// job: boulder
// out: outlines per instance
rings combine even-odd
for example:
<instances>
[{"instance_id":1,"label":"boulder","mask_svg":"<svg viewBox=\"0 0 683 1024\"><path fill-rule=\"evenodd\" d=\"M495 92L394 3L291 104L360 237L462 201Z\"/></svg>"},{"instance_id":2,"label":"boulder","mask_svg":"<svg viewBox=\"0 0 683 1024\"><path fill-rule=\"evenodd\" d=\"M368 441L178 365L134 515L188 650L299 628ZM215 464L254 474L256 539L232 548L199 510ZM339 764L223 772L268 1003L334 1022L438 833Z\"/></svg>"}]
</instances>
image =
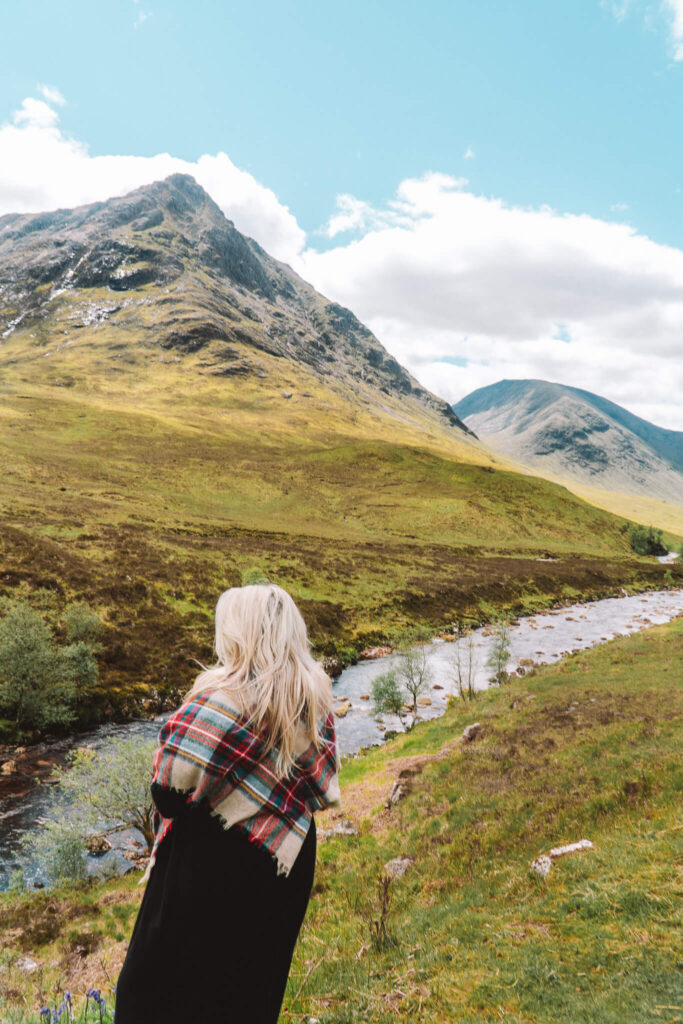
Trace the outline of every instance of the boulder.
<instances>
[{"instance_id":1,"label":"boulder","mask_svg":"<svg viewBox=\"0 0 683 1024\"><path fill-rule=\"evenodd\" d=\"M395 780L393 784L388 798L387 798L385 806L388 808L395 804L405 796L405 790L398 780Z\"/></svg>"}]
</instances>

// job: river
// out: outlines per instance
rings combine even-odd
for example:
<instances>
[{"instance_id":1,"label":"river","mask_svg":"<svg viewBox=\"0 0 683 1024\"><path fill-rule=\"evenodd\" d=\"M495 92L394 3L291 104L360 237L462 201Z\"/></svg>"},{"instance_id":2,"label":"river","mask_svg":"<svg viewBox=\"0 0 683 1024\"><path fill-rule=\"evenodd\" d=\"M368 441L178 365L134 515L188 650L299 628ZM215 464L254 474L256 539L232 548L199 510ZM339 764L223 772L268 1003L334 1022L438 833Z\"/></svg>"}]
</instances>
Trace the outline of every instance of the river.
<instances>
[{"instance_id":1,"label":"river","mask_svg":"<svg viewBox=\"0 0 683 1024\"><path fill-rule=\"evenodd\" d=\"M529 661L539 665L558 661L567 654L591 647L620 635L629 635L649 626L666 622L683 613L683 589L674 589L575 604L516 620L510 631L510 672L519 668L520 662ZM383 731L401 728L400 723L388 715L378 722L373 715L369 698L374 678L390 669L397 659L393 654L373 660L365 660L344 670L333 686L336 707L349 709L337 722L338 743L342 753L353 754L363 747L383 742ZM459 652L461 665L466 668L472 653L474 687L482 690L489 685L490 670L485 666L492 638L489 627L482 627L472 634L471 647L465 638L453 643L436 639L427 646L430 681L429 704L420 709L422 718L432 718L443 714L450 695L456 692L454 664ZM20 837L49 812L55 798L55 788L47 785L36 785L20 796L11 796L0 801L0 889L6 888L11 873L18 863ZM74 746L101 748L117 735L155 737L166 715L150 720L140 720L117 726L108 725L74 739ZM126 867L122 851L137 837L129 832L113 837L115 848L104 858L90 858L90 868L94 871L106 866ZM27 872L27 881L41 880L33 870Z\"/></svg>"}]
</instances>

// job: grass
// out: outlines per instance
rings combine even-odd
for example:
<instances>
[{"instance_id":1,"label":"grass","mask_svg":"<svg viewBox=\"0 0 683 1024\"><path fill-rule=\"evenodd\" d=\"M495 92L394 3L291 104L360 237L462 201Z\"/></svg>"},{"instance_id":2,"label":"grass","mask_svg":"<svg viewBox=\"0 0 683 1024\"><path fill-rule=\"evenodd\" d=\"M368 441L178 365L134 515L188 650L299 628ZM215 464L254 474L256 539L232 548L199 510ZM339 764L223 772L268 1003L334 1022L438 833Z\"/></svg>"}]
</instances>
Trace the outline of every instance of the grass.
<instances>
[{"instance_id":1,"label":"grass","mask_svg":"<svg viewBox=\"0 0 683 1024\"><path fill-rule=\"evenodd\" d=\"M254 565L292 592L302 609L320 654L380 641L406 623L423 622L435 629L461 617L480 621L503 609L519 614L576 596L590 598L664 584L664 567L632 554L620 520L545 480L505 469L477 444L413 403L358 388L357 393L269 354L248 349L265 376L229 379L202 376L206 350L176 359L129 329L105 324L79 331L72 346L43 355L46 339L27 342L18 330L2 346L3 489L0 498L0 594L42 601L48 591L56 608L73 599L90 601L105 621L101 714L136 714L152 686L171 704L188 685L195 659L210 659L211 615L217 595ZM62 322L57 310L52 332L68 328L68 303ZM674 582L683 577L683 568L673 567ZM154 313L140 305L140 318Z\"/></svg>"},{"instance_id":2,"label":"grass","mask_svg":"<svg viewBox=\"0 0 683 1024\"><path fill-rule=\"evenodd\" d=\"M444 716L346 762L342 770L343 814L357 824L359 836L329 839L320 845L313 896L297 948L281 1018L282 1024L299 1024L314 1016L322 1024L387 1024L397 1019L434 1024L624 1024L681 1020L680 880L675 872L681 844L680 726L683 709L683 619L582 653L480 696L474 703L455 702ZM4 897L0 905L0 941L9 967L0 976L6 1005L16 1010L36 1008L36 981L14 967L18 954L28 952L43 964L42 993L61 999L60 985L77 992L115 980L140 895L130 877L88 889ZM399 855L413 858L407 874L389 884L385 942L373 942L373 923L383 914L377 887L385 863ZM590 838L594 848L557 861L546 881L529 873L531 860L557 844ZM390 810L383 804L398 775L409 792ZM481 735L465 746L458 742L465 725L480 721ZM335 811L318 817L318 826L330 824Z\"/></svg>"}]
</instances>

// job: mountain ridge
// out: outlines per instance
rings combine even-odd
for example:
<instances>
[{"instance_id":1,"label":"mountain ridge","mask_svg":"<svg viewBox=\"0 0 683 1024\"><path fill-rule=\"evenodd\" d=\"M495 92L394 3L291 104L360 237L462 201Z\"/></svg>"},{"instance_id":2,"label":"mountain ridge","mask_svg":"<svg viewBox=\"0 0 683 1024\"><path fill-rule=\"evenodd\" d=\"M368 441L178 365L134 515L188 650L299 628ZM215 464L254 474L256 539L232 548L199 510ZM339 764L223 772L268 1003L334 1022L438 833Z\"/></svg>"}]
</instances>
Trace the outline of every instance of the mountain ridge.
<instances>
[{"instance_id":1,"label":"mountain ridge","mask_svg":"<svg viewBox=\"0 0 683 1024\"><path fill-rule=\"evenodd\" d=\"M525 464L590 485L683 503L683 433L658 427L600 396L583 389L537 379L506 379L476 390L454 405L454 410L490 447Z\"/></svg>"},{"instance_id":2,"label":"mountain ridge","mask_svg":"<svg viewBox=\"0 0 683 1024\"><path fill-rule=\"evenodd\" d=\"M133 316L144 342L151 327L155 331L154 346L184 355L201 351L209 358L202 371L217 376L243 376L265 372L250 356L259 351L308 365L318 376L363 388L368 399L383 391L419 407L467 435L472 433L454 414L449 404L422 387L387 351L350 310L326 299L286 264L274 259L254 240L240 233L201 186L190 175L176 174L119 197L71 209L34 214L8 214L0 218L0 315L7 325L0 331L3 341L32 327L34 335L66 300L94 298L90 307L73 311L69 323L58 328L67 334L101 323L124 327ZM148 306L156 301L158 315L153 320L137 306L130 310L132 297L146 289Z\"/></svg>"}]
</instances>

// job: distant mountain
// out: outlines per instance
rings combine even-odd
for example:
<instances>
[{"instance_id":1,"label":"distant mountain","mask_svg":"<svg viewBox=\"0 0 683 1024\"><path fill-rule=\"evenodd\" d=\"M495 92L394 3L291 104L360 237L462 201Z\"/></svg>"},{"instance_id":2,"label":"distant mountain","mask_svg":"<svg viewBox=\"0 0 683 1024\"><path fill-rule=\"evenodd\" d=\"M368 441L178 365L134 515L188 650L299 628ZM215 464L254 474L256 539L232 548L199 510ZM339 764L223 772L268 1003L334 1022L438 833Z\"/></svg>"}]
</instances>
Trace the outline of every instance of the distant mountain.
<instances>
[{"instance_id":1,"label":"distant mountain","mask_svg":"<svg viewBox=\"0 0 683 1024\"><path fill-rule=\"evenodd\" d=\"M200 352L192 371L204 376L258 378L268 375L258 354L265 353L308 368L332 385L361 396L381 412L386 395L397 396L405 407L435 414L441 422L469 434L446 402L425 390L382 346L374 336L348 309L327 300L287 265L272 258L254 240L241 234L191 176L176 174L117 198L80 207L33 215L8 214L0 218L0 365L9 340L23 339L23 346L12 345L8 358L29 363L93 336L93 329L107 325L109 341L97 355L119 371L123 363L153 359L165 351L178 361Z\"/></svg>"},{"instance_id":2,"label":"distant mountain","mask_svg":"<svg viewBox=\"0 0 683 1024\"><path fill-rule=\"evenodd\" d=\"M453 406L455 413L489 446L533 468L604 489L660 498L675 503L683 503L683 433L660 428L628 412L620 406L585 390L539 380L505 380L476 390Z\"/></svg>"}]
</instances>

